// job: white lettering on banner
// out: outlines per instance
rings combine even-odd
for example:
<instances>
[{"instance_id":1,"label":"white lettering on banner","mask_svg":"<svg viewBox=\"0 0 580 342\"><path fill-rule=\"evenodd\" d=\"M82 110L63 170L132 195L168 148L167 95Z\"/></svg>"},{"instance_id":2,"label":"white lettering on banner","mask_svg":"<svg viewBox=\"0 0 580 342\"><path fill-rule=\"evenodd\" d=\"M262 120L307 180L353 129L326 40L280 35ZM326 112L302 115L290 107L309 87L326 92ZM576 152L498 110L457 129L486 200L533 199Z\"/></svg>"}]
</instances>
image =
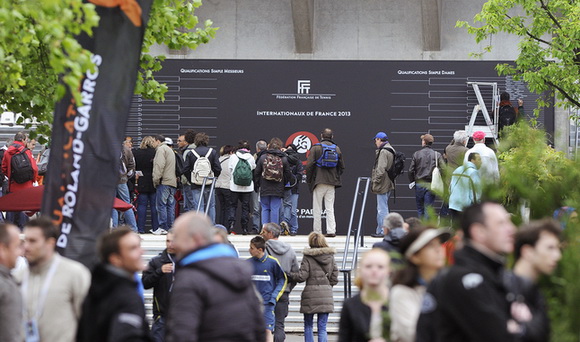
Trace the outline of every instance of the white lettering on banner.
<instances>
[{"instance_id":1,"label":"white lettering on banner","mask_svg":"<svg viewBox=\"0 0 580 342\"><path fill-rule=\"evenodd\" d=\"M399 70L398 69L397 74L402 75L455 75L455 71L451 70Z\"/></svg>"},{"instance_id":2,"label":"white lettering on banner","mask_svg":"<svg viewBox=\"0 0 580 342\"><path fill-rule=\"evenodd\" d=\"M255 112L257 116L305 116L328 117L351 117L351 111L317 111L319 110L313 111L285 111L265 110L263 111L259 110Z\"/></svg>"},{"instance_id":3,"label":"white lettering on banner","mask_svg":"<svg viewBox=\"0 0 580 342\"><path fill-rule=\"evenodd\" d=\"M271 278L270 275L252 275L252 277L251 277L253 281L270 281Z\"/></svg>"},{"instance_id":4,"label":"white lettering on banner","mask_svg":"<svg viewBox=\"0 0 580 342\"><path fill-rule=\"evenodd\" d=\"M76 110L71 109L67 114L67 118L73 117L73 126L68 128L72 140L70 145L65 146L65 154L72 154L72 170L70 173L71 182L66 186L66 192L62 198L62 206L61 213L57 213L57 217L72 219L77 203L79 178L81 170L81 161L83 157L84 149L84 143L82 140L83 133L86 132L90 125L89 121L93 102L93 98L99 74L99 67L102 63L102 56L94 54L90 57L95 66L95 71L88 70L85 74L85 78L82 83L81 95L82 105L76 107ZM68 243L68 234L70 234L72 226L70 222L61 222L61 234L57 240L57 246L64 249Z\"/></svg>"},{"instance_id":5,"label":"white lettering on banner","mask_svg":"<svg viewBox=\"0 0 580 342\"><path fill-rule=\"evenodd\" d=\"M214 74L218 73L223 74L229 73L230 74L243 74L245 70L241 69L189 69L181 68L179 73L186 74L206 74L204 73L211 74L209 73Z\"/></svg>"}]
</instances>

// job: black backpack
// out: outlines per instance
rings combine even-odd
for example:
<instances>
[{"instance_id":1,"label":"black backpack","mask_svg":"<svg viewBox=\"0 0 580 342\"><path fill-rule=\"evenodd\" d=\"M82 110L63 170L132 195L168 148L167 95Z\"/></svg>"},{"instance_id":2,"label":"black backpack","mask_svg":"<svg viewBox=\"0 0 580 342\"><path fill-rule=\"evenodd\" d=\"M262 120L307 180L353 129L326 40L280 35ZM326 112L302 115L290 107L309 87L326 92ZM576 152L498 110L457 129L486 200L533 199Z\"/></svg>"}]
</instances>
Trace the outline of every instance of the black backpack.
<instances>
[{"instance_id":1,"label":"black backpack","mask_svg":"<svg viewBox=\"0 0 580 342\"><path fill-rule=\"evenodd\" d=\"M394 160L391 166L387 171L387 173L390 179L394 182L396 178L404 172L405 162L405 154L401 152L396 151L395 152L393 148L388 147L384 147L384 149L388 151L394 155Z\"/></svg>"},{"instance_id":2,"label":"black backpack","mask_svg":"<svg viewBox=\"0 0 580 342\"><path fill-rule=\"evenodd\" d=\"M175 157L175 173L176 177L179 177L184 174L185 170L184 160L182 156L178 153L174 151Z\"/></svg>"},{"instance_id":3,"label":"black backpack","mask_svg":"<svg viewBox=\"0 0 580 342\"><path fill-rule=\"evenodd\" d=\"M19 184L25 183L34 179L34 172L31 161L26 152L29 148L24 147L12 156L11 163L11 175L10 179Z\"/></svg>"},{"instance_id":4,"label":"black backpack","mask_svg":"<svg viewBox=\"0 0 580 342\"><path fill-rule=\"evenodd\" d=\"M499 113L499 123L498 127L500 132L505 126L513 125L515 123L516 119L516 111L514 107L510 105L505 105L500 108Z\"/></svg>"}]
</instances>

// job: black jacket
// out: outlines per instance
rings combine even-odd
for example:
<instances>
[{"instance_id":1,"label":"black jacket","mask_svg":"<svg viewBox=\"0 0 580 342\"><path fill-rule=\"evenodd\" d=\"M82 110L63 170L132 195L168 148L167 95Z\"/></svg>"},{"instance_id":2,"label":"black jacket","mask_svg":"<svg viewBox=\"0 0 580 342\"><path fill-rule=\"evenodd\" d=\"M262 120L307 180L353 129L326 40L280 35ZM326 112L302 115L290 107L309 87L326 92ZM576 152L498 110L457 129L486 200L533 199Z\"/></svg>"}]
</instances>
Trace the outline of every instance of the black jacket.
<instances>
[{"instance_id":1,"label":"black jacket","mask_svg":"<svg viewBox=\"0 0 580 342\"><path fill-rule=\"evenodd\" d=\"M432 173L436 165L436 161L435 158L437 158L437 162L443 174L445 162L441 154L432 149L430 146L425 146L420 150L416 151L413 155L411 163L409 168L408 175L410 182L417 181L431 182L432 178Z\"/></svg>"},{"instance_id":2,"label":"black jacket","mask_svg":"<svg viewBox=\"0 0 580 342\"><path fill-rule=\"evenodd\" d=\"M339 327L339 333L338 342L365 342L370 340L370 334L369 334L371 315L371 309L361 301L360 294L355 295L355 296L344 301L341 313ZM390 324L390 319L388 319L388 307L384 305L382 309L383 325L383 336L388 342L389 338Z\"/></svg>"},{"instance_id":3,"label":"black jacket","mask_svg":"<svg viewBox=\"0 0 580 342\"><path fill-rule=\"evenodd\" d=\"M284 197L285 183L291 179L292 179L291 171L286 154L278 150L268 150L262 154L256 163L256 167L254 171L254 182L255 186L259 186L260 196L265 196ZM282 182L278 182L270 180L267 180L262 177L263 167L268 154L276 155L282 158L283 166L283 178Z\"/></svg>"},{"instance_id":4,"label":"black jacket","mask_svg":"<svg viewBox=\"0 0 580 342\"><path fill-rule=\"evenodd\" d=\"M219 160L219 155L215 148L212 148L212 151L208 157L209 161L210 161L212 170L216 179L220 174L222 170L221 168L221 164ZM188 153L184 162L184 175L189 179L191 179L191 173L193 170L195 162L197 158L192 152ZM206 146L198 146L193 150L201 156L205 156L210 148ZM201 188L201 185L191 184L191 188Z\"/></svg>"},{"instance_id":5,"label":"black jacket","mask_svg":"<svg viewBox=\"0 0 580 342\"><path fill-rule=\"evenodd\" d=\"M433 294L437 304L439 319L436 331L441 333L440 341L451 342L513 342L515 337L507 332L507 323L510 318L510 304L507 299L508 290L504 283L504 268L503 263L491 259L467 244L462 250L455 253L456 264L450 268L446 276L441 279L438 292Z\"/></svg>"},{"instance_id":6,"label":"black jacket","mask_svg":"<svg viewBox=\"0 0 580 342\"><path fill-rule=\"evenodd\" d=\"M166 248L163 252L149 261L147 269L142 273L142 282L145 289L153 288L154 301L153 306L153 313L154 317L166 315L171 286L173 282L174 273L163 273L161 269L164 264L171 264L176 256L169 256Z\"/></svg>"},{"instance_id":7,"label":"black jacket","mask_svg":"<svg viewBox=\"0 0 580 342\"><path fill-rule=\"evenodd\" d=\"M152 174L153 172L153 161L156 152L155 148L147 148L145 149L136 149L133 154L135 161L135 167L136 171L140 171L144 174L138 178L137 183L137 190L141 193L150 193L157 192L153 184Z\"/></svg>"},{"instance_id":8,"label":"black jacket","mask_svg":"<svg viewBox=\"0 0 580 342\"><path fill-rule=\"evenodd\" d=\"M306 171L307 182L312 193L317 184L323 184L332 185L338 188L342 186L341 180L341 176L343 173L345 168L345 164L341 150L337 145L336 151L339 155L338 163L335 168L324 168L316 166L316 162L320 157L322 155L323 149L321 145L329 145L336 144L332 141L324 138L319 145L315 145L311 147L307 160Z\"/></svg>"},{"instance_id":9,"label":"black jacket","mask_svg":"<svg viewBox=\"0 0 580 342\"><path fill-rule=\"evenodd\" d=\"M291 172L295 179L295 185L291 189L293 194L299 194L299 187L304 175L304 167L300 158L300 154L294 150L288 149L290 150L286 150L287 157L291 170ZM294 180L293 178L291 184L293 184Z\"/></svg>"},{"instance_id":10,"label":"black jacket","mask_svg":"<svg viewBox=\"0 0 580 342\"><path fill-rule=\"evenodd\" d=\"M148 324L145 318L145 310L143 300L138 292L137 283L134 279L109 265L98 264L92 272L92 282L82 307L82 313L79 323L79 327L77 335L77 341L88 342L118 342L126 342L151 341Z\"/></svg>"},{"instance_id":11,"label":"black jacket","mask_svg":"<svg viewBox=\"0 0 580 342\"><path fill-rule=\"evenodd\" d=\"M234 251L230 246L222 244L212 244L193 251L178 262L177 270L170 301L166 324L166 342L227 341L252 342L265 340L265 326L262 313L262 306L252 283L253 266L248 262L238 259Z\"/></svg>"}]
</instances>

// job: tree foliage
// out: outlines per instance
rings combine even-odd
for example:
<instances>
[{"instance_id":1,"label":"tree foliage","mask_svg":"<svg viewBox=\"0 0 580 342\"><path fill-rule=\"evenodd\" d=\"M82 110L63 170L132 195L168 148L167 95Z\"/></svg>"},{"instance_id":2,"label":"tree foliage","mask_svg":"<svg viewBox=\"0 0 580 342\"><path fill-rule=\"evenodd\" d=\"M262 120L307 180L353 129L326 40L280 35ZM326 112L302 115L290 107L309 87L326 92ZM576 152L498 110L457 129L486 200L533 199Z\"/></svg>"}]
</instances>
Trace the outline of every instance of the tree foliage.
<instances>
[{"instance_id":1,"label":"tree foliage","mask_svg":"<svg viewBox=\"0 0 580 342\"><path fill-rule=\"evenodd\" d=\"M473 26L464 21L457 21L457 27L465 27L469 33L474 35L478 43L497 33L502 32L521 37L519 45L519 55L515 61L515 65L507 64L499 64L496 68L500 75L513 75L516 80L524 80L532 91L539 93L547 92L551 95L555 93L559 105L580 107L580 85L578 81L580 74L580 2L568 0L489 0L483 6L481 12L475 15ZM546 100L538 99L539 107L548 106ZM493 46L486 46L484 50L490 52Z\"/></svg>"},{"instance_id":2,"label":"tree foliage","mask_svg":"<svg viewBox=\"0 0 580 342\"><path fill-rule=\"evenodd\" d=\"M2 27L0 36L0 109L22 114L21 122L28 118L39 123L36 132L40 137L49 135L55 101L64 95L68 87L75 96L80 96L77 87L84 73L93 66L90 60L89 52L81 48L74 37L82 33L92 35L92 29L98 25L99 18L94 5L77 0L0 0L0 20ZM154 0L144 39L138 78L135 92L155 101L163 101L167 86L155 80L153 73L160 70L164 56L151 56L148 51L153 44L164 44L173 49L189 48L194 50L199 44L204 44L214 37L217 28L213 28L210 20L206 21L201 28L196 28L198 20L193 11L201 5L201 0Z\"/></svg>"}]
</instances>

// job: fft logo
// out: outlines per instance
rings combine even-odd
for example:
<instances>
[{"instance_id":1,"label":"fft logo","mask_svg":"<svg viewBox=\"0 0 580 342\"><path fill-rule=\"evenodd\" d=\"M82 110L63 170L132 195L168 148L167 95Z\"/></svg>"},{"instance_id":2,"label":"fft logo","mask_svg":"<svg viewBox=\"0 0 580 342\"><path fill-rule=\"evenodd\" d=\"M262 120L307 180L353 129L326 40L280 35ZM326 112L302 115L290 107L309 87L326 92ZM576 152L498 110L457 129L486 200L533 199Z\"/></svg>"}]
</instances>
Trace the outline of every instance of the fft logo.
<instances>
[{"instance_id":1,"label":"fft logo","mask_svg":"<svg viewBox=\"0 0 580 342\"><path fill-rule=\"evenodd\" d=\"M297 94L309 94L310 88L310 80L298 80L297 83Z\"/></svg>"},{"instance_id":2,"label":"fft logo","mask_svg":"<svg viewBox=\"0 0 580 342\"><path fill-rule=\"evenodd\" d=\"M307 159L310 152L311 147L319 142L318 138L314 134L310 132L304 131L300 131L294 133L290 135L286 141L286 145L292 144L296 145L298 150L297 152L301 154L305 154ZM306 164L306 161L303 161L303 164Z\"/></svg>"}]
</instances>

